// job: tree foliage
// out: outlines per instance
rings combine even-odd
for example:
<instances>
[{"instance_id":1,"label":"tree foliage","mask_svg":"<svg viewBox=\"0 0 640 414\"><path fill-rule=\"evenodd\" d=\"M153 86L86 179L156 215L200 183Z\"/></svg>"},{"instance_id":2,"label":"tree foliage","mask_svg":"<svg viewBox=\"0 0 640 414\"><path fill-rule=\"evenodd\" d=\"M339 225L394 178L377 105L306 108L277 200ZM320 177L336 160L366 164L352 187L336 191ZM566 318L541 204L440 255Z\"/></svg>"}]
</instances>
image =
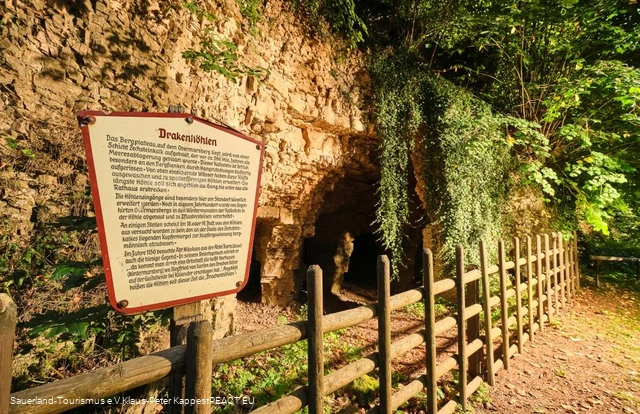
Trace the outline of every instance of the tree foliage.
<instances>
[{"instance_id":1,"label":"tree foliage","mask_svg":"<svg viewBox=\"0 0 640 414\"><path fill-rule=\"evenodd\" d=\"M605 235L611 232L626 234L620 225L638 227L638 169L640 165L640 70L640 21L637 2L593 0L496 0L439 2L431 0L359 1L356 5L371 33L365 45L374 51L386 50L381 56L397 53L413 65L415 71L443 77L487 103L493 112L503 117L506 142L516 163L520 182L537 186L562 218L557 224L582 222L590 229ZM440 121L452 122L456 115L445 112ZM379 87L374 87L374 93L385 96ZM388 128L380 126L383 139ZM389 151L382 150L383 163ZM379 116L387 110L378 106Z\"/></svg>"}]
</instances>

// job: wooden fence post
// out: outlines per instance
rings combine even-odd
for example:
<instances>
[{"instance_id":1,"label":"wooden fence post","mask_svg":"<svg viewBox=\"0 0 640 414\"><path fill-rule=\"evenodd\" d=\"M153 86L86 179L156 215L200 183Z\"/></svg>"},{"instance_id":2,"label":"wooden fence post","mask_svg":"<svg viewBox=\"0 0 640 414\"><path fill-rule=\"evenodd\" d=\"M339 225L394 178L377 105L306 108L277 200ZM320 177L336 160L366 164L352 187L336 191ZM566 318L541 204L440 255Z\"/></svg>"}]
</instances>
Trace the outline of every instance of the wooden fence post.
<instances>
[{"instance_id":1,"label":"wooden fence post","mask_svg":"<svg viewBox=\"0 0 640 414\"><path fill-rule=\"evenodd\" d=\"M468 361L469 377L473 379L481 375L481 362L483 358L483 349L482 348L468 356ZM471 317L467 320L467 343L471 343L477 339L480 339L480 313L479 313ZM467 307L475 305L479 303L479 280L475 280L467 283L466 302Z\"/></svg>"},{"instance_id":2,"label":"wooden fence post","mask_svg":"<svg viewBox=\"0 0 640 414\"><path fill-rule=\"evenodd\" d=\"M509 317L508 313L507 292L507 282L506 265L504 247L504 240L499 240L498 248L499 262L498 264L499 268L500 286L501 292L500 296L501 310L502 334L503 363L505 370L509 370L510 366L509 359L509 330L508 321Z\"/></svg>"},{"instance_id":3,"label":"wooden fence post","mask_svg":"<svg viewBox=\"0 0 640 414\"><path fill-rule=\"evenodd\" d=\"M188 332L191 323L198 322L206 318L207 308L211 306L209 300L205 301L199 301L177 306L173 308L173 316L170 325L170 347L186 344ZM183 374L179 373L170 375L168 390L171 401L176 397L181 399L186 397L186 379ZM185 405L173 404L169 405L167 410L168 414L181 414L185 412Z\"/></svg>"},{"instance_id":4,"label":"wooden fence post","mask_svg":"<svg viewBox=\"0 0 640 414\"><path fill-rule=\"evenodd\" d=\"M487 381L490 386L494 386L494 348L492 330L492 325L490 299L490 287L486 249L484 241L480 241L480 254L483 294L483 306L485 322L486 351L487 367Z\"/></svg>"},{"instance_id":5,"label":"wooden fence post","mask_svg":"<svg viewBox=\"0 0 640 414\"><path fill-rule=\"evenodd\" d=\"M430 249L423 250L423 276L425 312L425 323L426 339L425 343L426 349L427 401L426 414L437 414L438 410L437 399L437 392L436 359L437 355L435 331L435 305L434 284L433 261L433 255Z\"/></svg>"},{"instance_id":6,"label":"wooden fence post","mask_svg":"<svg viewBox=\"0 0 640 414\"><path fill-rule=\"evenodd\" d=\"M521 355L524 352L523 347L523 336L522 315L521 292L520 288L521 282L521 268L519 264L520 260L520 241L518 237L515 237L514 240L515 262L515 278L516 306L517 328L518 351Z\"/></svg>"},{"instance_id":7,"label":"wooden fence post","mask_svg":"<svg viewBox=\"0 0 640 414\"><path fill-rule=\"evenodd\" d=\"M572 234L572 239L570 249L571 268L572 282L572 295L574 298L578 288L576 266L577 260L577 256L575 248L575 234Z\"/></svg>"},{"instance_id":8,"label":"wooden fence post","mask_svg":"<svg viewBox=\"0 0 640 414\"><path fill-rule=\"evenodd\" d=\"M595 264L596 272L596 276L595 274L596 280L596 287L598 287L600 286L599 277L599 269L600 261L598 260L596 260Z\"/></svg>"},{"instance_id":9,"label":"wooden fence post","mask_svg":"<svg viewBox=\"0 0 640 414\"><path fill-rule=\"evenodd\" d=\"M571 258L571 243L567 242L565 250L565 265L566 269L567 291L567 298L570 305L572 303L573 295L573 281L572 268L573 266Z\"/></svg>"},{"instance_id":10,"label":"wooden fence post","mask_svg":"<svg viewBox=\"0 0 640 414\"><path fill-rule=\"evenodd\" d=\"M543 306L543 285L542 258L541 239L540 235L536 235L536 258L537 296L537 307L538 327L539 331L543 331L543 313L544 315Z\"/></svg>"},{"instance_id":11,"label":"wooden fence post","mask_svg":"<svg viewBox=\"0 0 640 414\"><path fill-rule=\"evenodd\" d=\"M462 407L462 411L466 413L467 407L467 384L468 380L467 375L468 368L467 353L467 341L465 325L466 317L465 285L464 280L464 248L459 243L456 247L456 284L458 300L457 308L458 340L458 358L459 376L458 380L459 390L459 403Z\"/></svg>"},{"instance_id":12,"label":"wooden fence post","mask_svg":"<svg viewBox=\"0 0 640 414\"><path fill-rule=\"evenodd\" d=\"M552 262L553 270L554 310L554 315L559 315L560 311L559 310L559 298L558 294L559 288L559 277L558 260L557 235L554 233L552 233L553 245L553 249Z\"/></svg>"},{"instance_id":13,"label":"wooden fence post","mask_svg":"<svg viewBox=\"0 0 640 414\"><path fill-rule=\"evenodd\" d=\"M379 346L379 369L380 407L380 412L384 414L391 414L391 403L392 387L391 376L392 371L390 354L391 348L391 336L390 332L391 328L390 313L390 264L387 256L379 256L377 264L378 288L378 324Z\"/></svg>"},{"instance_id":14,"label":"wooden fence post","mask_svg":"<svg viewBox=\"0 0 640 414\"><path fill-rule=\"evenodd\" d=\"M574 256L575 267L576 281L576 286L578 290L581 288L580 277L579 261L578 256L578 248L577 235L577 231L574 231L573 234ZM640 280L640 262L637 262L638 266L638 280Z\"/></svg>"},{"instance_id":15,"label":"wooden fence post","mask_svg":"<svg viewBox=\"0 0 640 414\"><path fill-rule=\"evenodd\" d=\"M324 389L324 363L323 340L323 277L321 268L317 265L311 265L307 271L308 305L307 325L308 323L308 370L309 392L309 414L322 414L324 411L323 407Z\"/></svg>"},{"instance_id":16,"label":"wooden fence post","mask_svg":"<svg viewBox=\"0 0 640 414\"><path fill-rule=\"evenodd\" d=\"M533 279L532 270L532 260L531 241L531 237L527 235L526 241L526 245L527 265L526 269L527 283L527 289L528 297L527 299L528 311L529 339L532 342L534 338L534 331L533 326L534 322L533 311L533 304L532 300L533 292L532 277Z\"/></svg>"},{"instance_id":17,"label":"wooden fence post","mask_svg":"<svg viewBox=\"0 0 640 414\"><path fill-rule=\"evenodd\" d=\"M550 249L549 238L548 234L544 234L544 252L545 260L544 264L546 284L546 288L545 292L547 308L547 314L549 323L551 323L553 311L551 288L552 286L552 275L553 273L550 267Z\"/></svg>"},{"instance_id":18,"label":"wooden fence post","mask_svg":"<svg viewBox=\"0 0 640 414\"><path fill-rule=\"evenodd\" d=\"M9 414L10 395L12 378L12 356L14 344L15 330L17 319L17 307L9 295L2 293L0 296L0 414Z\"/></svg>"},{"instance_id":19,"label":"wooden fence post","mask_svg":"<svg viewBox=\"0 0 640 414\"><path fill-rule=\"evenodd\" d=\"M560 276L561 296L561 300L563 311L566 307L566 271L564 257L563 236L561 232L558 232L558 245L559 249L560 271Z\"/></svg>"},{"instance_id":20,"label":"wooden fence post","mask_svg":"<svg viewBox=\"0 0 640 414\"><path fill-rule=\"evenodd\" d=\"M207 320L191 323L188 330L187 335L186 368L186 376L185 398L190 401L195 399L199 403L191 404L185 405L185 413L190 414L209 414L211 411L210 401L212 386L212 375L213 363L212 359L213 343L213 329L211 323Z\"/></svg>"}]
</instances>

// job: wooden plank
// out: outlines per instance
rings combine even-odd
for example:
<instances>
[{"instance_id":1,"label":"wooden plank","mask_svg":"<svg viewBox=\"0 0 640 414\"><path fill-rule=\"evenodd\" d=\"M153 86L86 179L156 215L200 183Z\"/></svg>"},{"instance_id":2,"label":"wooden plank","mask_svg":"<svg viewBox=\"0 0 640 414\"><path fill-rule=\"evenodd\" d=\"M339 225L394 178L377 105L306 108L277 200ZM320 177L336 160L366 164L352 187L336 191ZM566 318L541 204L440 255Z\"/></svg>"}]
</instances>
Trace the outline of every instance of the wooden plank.
<instances>
[{"instance_id":1,"label":"wooden plank","mask_svg":"<svg viewBox=\"0 0 640 414\"><path fill-rule=\"evenodd\" d=\"M387 256L379 256L377 262L378 290L378 336L379 356L380 360L379 371L380 407L382 414L391 414L391 397L392 393L390 349L391 345L390 294L390 263ZM313 414L321 414L321 411Z\"/></svg>"},{"instance_id":2,"label":"wooden plank","mask_svg":"<svg viewBox=\"0 0 640 414\"><path fill-rule=\"evenodd\" d=\"M434 283L434 289L433 294L436 295L455 289L456 284L454 279L448 278L446 279L442 279Z\"/></svg>"},{"instance_id":3,"label":"wooden plank","mask_svg":"<svg viewBox=\"0 0 640 414\"><path fill-rule=\"evenodd\" d=\"M466 316L466 305L464 275L464 247L459 243L456 247L456 279L457 295L458 351L458 360L459 376L458 380L459 402L463 411L467 411L467 374L468 370L467 349L467 332L465 328Z\"/></svg>"},{"instance_id":4,"label":"wooden plank","mask_svg":"<svg viewBox=\"0 0 640 414\"><path fill-rule=\"evenodd\" d=\"M538 281L537 286L537 296L538 300L537 313L537 318L540 323L540 330L543 331L542 316L544 312L543 307L544 304L542 296L543 292L543 288L542 273L543 275L542 266L541 252L542 248L541 243L541 239L540 235L536 235L536 250L537 254L536 267L536 277Z\"/></svg>"},{"instance_id":5,"label":"wooden plank","mask_svg":"<svg viewBox=\"0 0 640 414\"><path fill-rule=\"evenodd\" d=\"M482 349L484 342L479 338L476 339L467 344L467 354L470 360L473 355L479 354L478 350L479 351L482 350ZM480 375L479 373L476 375ZM469 392L470 396L471 392ZM471 374L468 375L471 376Z\"/></svg>"},{"instance_id":6,"label":"wooden plank","mask_svg":"<svg viewBox=\"0 0 640 414\"><path fill-rule=\"evenodd\" d=\"M1 292L0 297L0 414L5 414L9 413L10 405L10 394L12 378L12 363L16 323L17 325L17 308L11 297Z\"/></svg>"},{"instance_id":7,"label":"wooden plank","mask_svg":"<svg viewBox=\"0 0 640 414\"><path fill-rule=\"evenodd\" d=\"M505 257L504 244L503 240L499 240L498 249L498 258L500 271L499 276L500 276L501 302L502 339L502 343L503 355L506 355L509 347L509 339L508 320L509 316L508 312L507 293L507 276L505 266ZM509 370L509 362L508 358L504 358L504 366L506 370Z\"/></svg>"},{"instance_id":8,"label":"wooden plank","mask_svg":"<svg viewBox=\"0 0 640 414\"><path fill-rule=\"evenodd\" d=\"M446 359L439 364L436 369L436 378L438 379L448 373L452 370L458 368L457 355Z\"/></svg>"},{"instance_id":9,"label":"wooden plank","mask_svg":"<svg viewBox=\"0 0 640 414\"><path fill-rule=\"evenodd\" d=\"M426 387L427 399L427 413L436 413L438 409L437 406L437 379L436 374L437 358L435 324L435 304L434 283L433 256L430 249L423 250L423 285L425 289L424 301L425 305L426 359L426 371L427 383Z\"/></svg>"},{"instance_id":10,"label":"wooden plank","mask_svg":"<svg viewBox=\"0 0 640 414\"><path fill-rule=\"evenodd\" d=\"M453 317L445 317L435 323L435 335L437 335L443 333L456 326L457 322L455 318Z\"/></svg>"},{"instance_id":11,"label":"wooden plank","mask_svg":"<svg viewBox=\"0 0 640 414\"><path fill-rule=\"evenodd\" d=\"M469 395L471 395L476 392L479 387L482 383L483 382L481 377L479 376L475 376L470 382L468 387Z\"/></svg>"},{"instance_id":12,"label":"wooden plank","mask_svg":"<svg viewBox=\"0 0 640 414\"><path fill-rule=\"evenodd\" d=\"M527 293L528 295L527 300L528 310L527 314L529 331L529 337L532 342L534 338L533 331L534 316L533 309L533 287L532 280L533 278L531 253L531 237L527 235L526 240L526 250L527 264L526 268L527 286Z\"/></svg>"},{"instance_id":13,"label":"wooden plank","mask_svg":"<svg viewBox=\"0 0 640 414\"><path fill-rule=\"evenodd\" d=\"M486 352L485 352L487 363L487 381L489 385L494 386L494 372L493 368L494 362L493 339L492 331L491 310L491 299L489 278L487 258L486 247L484 241L481 241L479 246L480 250L480 258L482 278L483 299L482 301L484 313L486 344Z\"/></svg>"},{"instance_id":14,"label":"wooden plank","mask_svg":"<svg viewBox=\"0 0 640 414\"><path fill-rule=\"evenodd\" d=\"M394 411L403 404L408 401L414 396L422 391L426 385L426 381L427 381L425 376L421 376L408 384L402 387L392 395L391 406ZM377 414L381 413L380 407L376 406L370 409L365 413L369 414Z\"/></svg>"},{"instance_id":15,"label":"wooden plank","mask_svg":"<svg viewBox=\"0 0 640 414\"><path fill-rule=\"evenodd\" d=\"M478 315L482 312L482 305L478 303L475 304L466 308L465 314L468 320ZM469 294L469 292L467 296L471 295ZM471 339L471 336L468 337Z\"/></svg>"},{"instance_id":16,"label":"wooden plank","mask_svg":"<svg viewBox=\"0 0 640 414\"><path fill-rule=\"evenodd\" d=\"M606 256L601 256L593 255L589 258L593 261L627 261L636 262L640 261L640 258L632 257L628 257Z\"/></svg>"},{"instance_id":17,"label":"wooden plank","mask_svg":"<svg viewBox=\"0 0 640 414\"><path fill-rule=\"evenodd\" d=\"M29 405L12 405L9 412L12 414L17 413L60 413L82 405L78 399L95 399L104 398L130 390L159 380L173 373L184 372L185 363L186 345L181 345L121 363L57 381L24 391L15 392L10 396L20 399L31 399L36 398L53 399L54 404ZM58 396L74 404L68 404L58 403Z\"/></svg>"},{"instance_id":18,"label":"wooden plank","mask_svg":"<svg viewBox=\"0 0 640 414\"><path fill-rule=\"evenodd\" d=\"M519 287L521 286L521 266L519 265L515 267L515 281L516 303L517 334L517 339L518 349L520 353L523 353L523 344L522 337L523 333L522 316L521 291ZM514 241L515 263L521 263L520 252L520 241L518 237L514 237Z\"/></svg>"},{"instance_id":19,"label":"wooden plank","mask_svg":"<svg viewBox=\"0 0 640 414\"><path fill-rule=\"evenodd\" d=\"M186 369L186 379L185 396L188 401L198 401L198 403L185 405L185 414L208 414L212 411L210 401L212 386L212 362L211 355L213 344L213 329L211 323L207 320L202 320L190 324L187 334Z\"/></svg>"},{"instance_id":20,"label":"wooden plank","mask_svg":"<svg viewBox=\"0 0 640 414\"><path fill-rule=\"evenodd\" d=\"M324 414L323 404L324 392L324 358L323 335L323 276L321 268L317 265L311 265L307 271L308 303L308 313L307 317L309 337L308 338L308 372L309 394L309 414Z\"/></svg>"},{"instance_id":21,"label":"wooden plank","mask_svg":"<svg viewBox=\"0 0 640 414\"><path fill-rule=\"evenodd\" d=\"M493 327L491 330L491 336L494 338L502 335L502 328L500 327Z\"/></svg>"},{"instance_id":22,"label":"wooden plank","mask_svg":"<svg viewBox=\"0 0 640 414\"><path fill-rule=\"evenodd\" d=\"M464 278L464 282L467 284L477 280L481 278L481 271L478 269L474 269L465 273Z\"/></svg>"},{"instance_id":23,"label":"wooden plank","mask_svg":"<svg viewBox=\"0 0 640 414\"><path fill-rule=\"evenodd\" d=\"M496 374L499 370L504 368L504 357L502 358L497 360L494 365L494 371Z\"/></svg>"},{"instance_id":24,"label":"wooden plank","mask_svg":"<svg viewBox=\"0 0 640 414\"><path fill-rule=\"evenodd\" d=\"M517 352L518 354L517 344L512 344L514 345L511 345L508 352L509 358L513 357Z\"/></svg>"},{"instance_id":25,"label":"wooden plank","mask_svg":"<svg viewBox=\"0 0 640 414\"><path fill-rule=\"evenodd\" d=\"M439 410L437 414L451 414L455 413L458 407L458 405L455 400L451 400L441 409Z\"/></svg>"}]
</instances>

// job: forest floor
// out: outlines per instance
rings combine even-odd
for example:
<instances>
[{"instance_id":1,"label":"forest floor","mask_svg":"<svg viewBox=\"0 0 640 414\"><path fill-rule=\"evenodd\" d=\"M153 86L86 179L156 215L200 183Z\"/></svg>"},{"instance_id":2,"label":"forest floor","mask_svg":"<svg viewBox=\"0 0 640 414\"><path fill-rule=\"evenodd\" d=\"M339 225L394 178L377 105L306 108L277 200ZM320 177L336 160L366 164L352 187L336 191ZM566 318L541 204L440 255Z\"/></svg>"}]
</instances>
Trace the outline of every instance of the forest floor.
<instances>
[{"instance_id":1,"label":"forest floor","mask_svg":"<svg viewBox=\"0 0 640 414\"><path fill-rule=\"evenodd\" d=\"M471 399L471 412L482 413L640 413L640 282L634 282L632 275L612 271L603 275L600 289L591 285L589 277L583 278L585 286L575 296L570 306L534 337L534 342L524 344L524 354L512 357L510 370L497 372L494 387L483 385ZM327 368L332 371L355 359L368 355L377 349L377 321L373 319L359 326L341 331L328 341L338 345L329 348ZM349 413L365 412L377 402L377 386L376 371L361 380L327 398L325 402L332 412ZM237 324L243 332L258 329L302 317L296 305L285 309L271 308L258 304L238 303ZM408 383L424 373L425 348L416 348L393 361L394 386ZM392 313L392 341L423 328L423 307L414 304ZM354 305L375 301L374 292L353 286L340 298ZM455 352L455 330L438 336L439 360ZM399 412L417 413L424 412L425 395L420 394L400 408ZM453 377L445 377L440 385L444 398L456 391ZM436 311L445 315L448 310L442 303Z\"/></svg>"}]
</instances>

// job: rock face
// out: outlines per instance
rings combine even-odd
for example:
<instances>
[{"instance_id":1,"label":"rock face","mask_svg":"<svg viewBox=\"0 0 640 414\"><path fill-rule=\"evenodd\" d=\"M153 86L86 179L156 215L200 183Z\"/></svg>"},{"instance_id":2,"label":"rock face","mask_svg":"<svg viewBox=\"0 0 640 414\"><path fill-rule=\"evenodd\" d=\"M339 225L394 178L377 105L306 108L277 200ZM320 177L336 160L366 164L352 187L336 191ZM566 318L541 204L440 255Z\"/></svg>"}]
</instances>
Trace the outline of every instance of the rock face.
<instances>
[{"instance_id":1,"label":"rock face","mask_svg":"<svg viewBox=\"0 0 640 414\"><path fill-rule=\"evenodd\" d=\"M165 112L173 104L203 118L227 125L266 143L266 150L254 251L263 302L286 303L293 299L304 239L314 236L324 200L337 186L348 187L350 181L371 187L377 177L373 137L366 132L360 108L365 79L359 57L340 58L330 44L310 39L282 2L266 2L259 27L249 30L234 1L200 3L215 18L211 21L184 8L181 2L165 0L5 0L0 35L0 231L16 242L27 242L37 226L69 216L91 215L86 162L75 115L82 109ZM248 66L266 69L269 74L261 81L243 75L234 82L216 73L208 73L184 60L182 52L198 46L204 35L237 43L239 59ZM221 315L231 315L232 304ZM347 232L336 235L336 242Z\"/></svg>"}]
</instances>

